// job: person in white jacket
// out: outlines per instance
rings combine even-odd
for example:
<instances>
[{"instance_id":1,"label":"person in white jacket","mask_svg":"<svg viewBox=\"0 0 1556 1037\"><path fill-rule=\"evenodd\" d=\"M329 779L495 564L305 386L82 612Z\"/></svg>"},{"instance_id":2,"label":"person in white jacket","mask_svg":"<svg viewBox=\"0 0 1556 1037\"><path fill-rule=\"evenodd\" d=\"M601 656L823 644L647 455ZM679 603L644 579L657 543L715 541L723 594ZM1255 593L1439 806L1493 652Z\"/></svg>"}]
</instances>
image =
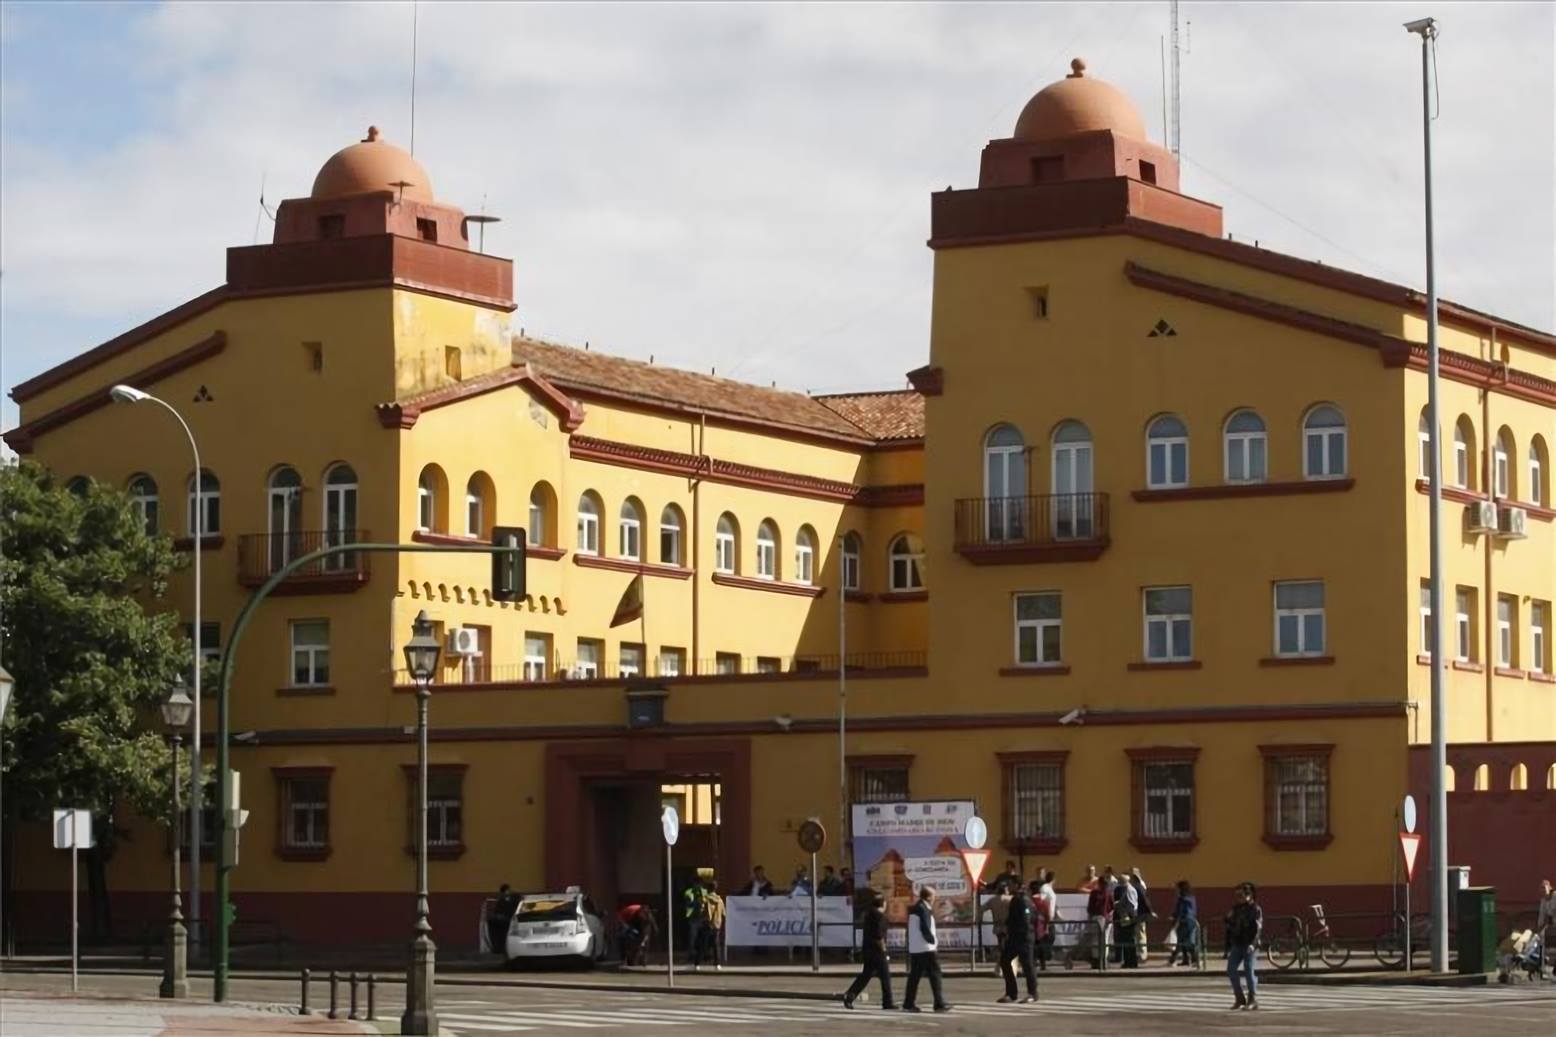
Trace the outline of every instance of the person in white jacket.
<instances>
[{"instance_id":1,"label":"person in white jacket","mask_svg":"<svg viewBox=\"0 0 1556 1037\"><path fill-rule=\"evenodd\" d=\"M925 886L920 889L917 901L909 911L907 937L910 964L903 1010L910 1012L921 1012L915 1002L917 990L921 980L927 978L932 992L934 1012L950 1011L950 1005L944 1000L941 971L938 963L936 925L932 907L935 892L931 887Z\"/></svg>"}]
</instances>

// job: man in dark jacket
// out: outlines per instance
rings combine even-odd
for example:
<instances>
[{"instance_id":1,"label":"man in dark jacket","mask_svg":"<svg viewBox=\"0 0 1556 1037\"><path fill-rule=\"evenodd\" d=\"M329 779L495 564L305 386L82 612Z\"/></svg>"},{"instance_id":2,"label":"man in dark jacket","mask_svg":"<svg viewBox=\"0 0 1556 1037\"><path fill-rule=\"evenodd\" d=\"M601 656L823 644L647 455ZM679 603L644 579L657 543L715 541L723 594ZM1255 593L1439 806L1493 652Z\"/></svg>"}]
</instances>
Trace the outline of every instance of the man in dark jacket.
<instances>
[{"instance_id":1,"label":"man in dark jacket","mask_svg":"<svg viewBox=\"0 0 1556 1037\"><path fill-rule=\"evenodd\" d=\"M1025 978L1027 995L1024 1003L1035 1003L1038 999L1034 958L1036 921L1034 904L1027 889L1017 886L1010 904L1005 923L1006 935L1001 950L1001 969L1005 983L1005 992L998 1003L1014 1003L1017 999L1018 993L1015 973L1012 962L1018 960Z\"/></svg>"},{"instance_id":2,"label":"man in dark jacket","mask_svg":"<svg viewBox=\"0 0 1556 1037\"><path fill-rule=\"evenodd\" d=\"M880 897L874 890L865 890L859 896L865 901L860 919L862 927L862 969L843 997L844 1008L853 1009L855 1000L865 990L872 978L878 978L881 989L881 1009L895 1009L891 985L889 961L886 946L886 921Z\"/></svg>"},{"instance_id":3,"label":"man in dark jacket","mask_svg":"<svg viewBox=\"0 0 1556 1037\"><path fill-rule=\"evenodd\" d=\"M1262 910L1256 900L1256 888L1250 881L1238 887L1235 904L1225 918L1225 933L1227 956L1227 970L1235 998L1232 1009L1257 1009L1257 988L1256 971L1257 947L1263 923ZM1239 970L1246 973L1246 996L1239 980Z\"/></svg>"}]
</instances>

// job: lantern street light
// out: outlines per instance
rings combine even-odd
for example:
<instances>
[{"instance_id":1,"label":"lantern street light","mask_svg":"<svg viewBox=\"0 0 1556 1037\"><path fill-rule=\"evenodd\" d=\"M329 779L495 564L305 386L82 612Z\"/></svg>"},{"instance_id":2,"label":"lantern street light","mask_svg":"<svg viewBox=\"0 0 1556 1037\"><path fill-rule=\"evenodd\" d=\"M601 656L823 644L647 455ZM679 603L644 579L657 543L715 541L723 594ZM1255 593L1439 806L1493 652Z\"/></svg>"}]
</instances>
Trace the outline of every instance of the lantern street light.
<instances>
[{"instance_id":1,"label":"lantern street light","mask_svg":"<svg viewBox=\"0 0 1556 1037\"><path fill-rule=\"evenodd\" d=\"M436 948L431 936L428 901L427 854L428 770L428 709L431 681L436 671L442 646L424 609L413 622L412 636L403 649L408 669L416 685L417 709L417 783L416 862L417 886L415 933L411 947L411 959L407 975L406 1005L401 1022L402 1034L434 1035L439 1032L435 1003L434 981Z\"/></svg>"},{"instance_id":2,"label":"lantern street light","mask_svg":"<svg viewBox=\"0 0 1556 1037\"><path fill-rule=\"evenodd\" d=\"M184 728L189 724L194 712L194 704L180 679L169 697L160 708L165 727L169 732L172 750L172 770L170 781L173 800L170 824L172 847L172 897L162 977L159 993L162 998L186 998L189 993L187 966L187 934L181 909L181 852L179 834L180 807L179 800L179 752Z\"/></svg>"}]
</instances>

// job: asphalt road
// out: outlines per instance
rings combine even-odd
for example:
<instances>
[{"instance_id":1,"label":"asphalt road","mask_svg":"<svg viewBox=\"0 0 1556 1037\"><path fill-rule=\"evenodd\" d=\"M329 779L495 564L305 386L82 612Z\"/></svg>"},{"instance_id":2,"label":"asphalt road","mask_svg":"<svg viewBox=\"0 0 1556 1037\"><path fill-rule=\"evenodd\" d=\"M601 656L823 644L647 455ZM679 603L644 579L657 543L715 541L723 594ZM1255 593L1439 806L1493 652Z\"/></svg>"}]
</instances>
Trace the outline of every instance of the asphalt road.
<instances>
[{"instance_id":1,"label":"asphalt road","mask_svg":"<svg viewBox=\"0 0 1556 1037\"><path fill-rule=\"evenodd\" d=\"M455 1037L499 1037L516 1034L568 1034L651 1030L664 1035L774 1033L790 1037L834 1037L849 1030L866 1037L896 1033L939 1035L1026 1034L1038 1029L1069 1034L1139 1034L1247 1030L1276 1034L1455 1035L1481 1033L1530 1034L1556 1032L1556 983L1469 987L1327 987L1266 985L1258 1013L1228 1011L1232 999L1224 982L1211 977L1101 982L1057 977L1043 981L1041 1003L1019 1007L994 1004L1001 988L991 976L988 980L963 979L947 986L954 1007L948 1014L887 1012L868 1002L849 1012L836 1002L765 997L697 996L637 986L608 991L536 988L512 984L439 986L439 1006L445 1031ZM238 1002L296 1004L296 982L235 979L231 997ZM153 977L84 976L82 989L94 994L142 997L155 994ZM0 996L19 998L21 990L68 990L69 976L9 974L0 979ZM380 1024L391 1033L403 1002L403 988L385 984L377 1001ZM194 980L195 996L209 998L209 980ZM111 1037L112 1031L93 1028L93 1037Z\"/></svg>"}]
</instances>

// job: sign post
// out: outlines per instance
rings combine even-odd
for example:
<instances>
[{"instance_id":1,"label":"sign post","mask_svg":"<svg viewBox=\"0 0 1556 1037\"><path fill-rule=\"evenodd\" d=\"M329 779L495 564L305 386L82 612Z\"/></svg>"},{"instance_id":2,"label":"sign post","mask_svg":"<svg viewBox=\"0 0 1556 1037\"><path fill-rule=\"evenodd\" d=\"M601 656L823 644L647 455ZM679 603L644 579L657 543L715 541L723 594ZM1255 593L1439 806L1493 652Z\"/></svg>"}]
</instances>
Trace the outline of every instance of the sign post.
<instances>
[{"instance_id":1,"label":"sign post","mask_svg":"<svg viewBox=\"0 0 1556 1037\"><path fill-rule=\"evenodd\" d=\"M973 945L973 965L971 971L975 972L982 959L982 896L980 884L981 871L987 859L987 852L975 871L969 853L981 851L987 840L987 825L979 815L969 817L964 827L963 836L967 847L962 853L971 881L974 926L975 930Z\"/></svg>"},{"instance_id":2,"label":"sign post","mask_svg":"<svg viewBox=\"0 0 1556 1037\"><path fill-rule=\"evenodd\" d=\"M1404 971L1408 973L1413 969L1411 898L1411 886L1421 838L1415 831L1417 818L1416 806L1413 796L1407 794L1403 799L1401 815L1404 829L1400 834L1402 852L1404 857L1406 877L1404 902L1405 906L1405 920L1403 940L1404 957L1403 962Z\"/></svg>"},{"instance_id":3,"label":"sign post","mask_svg":"<svg viewBox=\"0 0 1556 1037\"><path fill-rule=\"evenodd\" d=\"M53 844L56 849L70 848L71 854L71 877L70 890L71 912L71 967L72 993L79 993L78 970L78 900L78 848L92 848L93 840L90 812L82 809L54 809L53 814Z\"/></svg>"},{"instance_id":4,"label":"sign post","mask_svg":"<svg viewBox=\"0 0 1556 1037\"><path fill-rule=\"evenodd\" d=\"M675 908L673 896L673 864L672 849L678 838L679 828L679 817L674 805L666 805L663 810L661 820L666 847L666 910L665 927L667 939L667 979L669 987L674 988L674 918Z\"/></svg>"},{"instance_id":5,"label":"sign post","mask_svg":"<svg viewBox=\"0 0 1556 1037\"><path fill-rule=\"evenodd\" d=\"M810 873L810 923L813 972L819 972L819 937L817 903L818 889L817 855L826 843L826 831L817 818L809 818L800 826L797 837L800 848L810 853L811 860Z\"/></svg>"}]
</instances>

